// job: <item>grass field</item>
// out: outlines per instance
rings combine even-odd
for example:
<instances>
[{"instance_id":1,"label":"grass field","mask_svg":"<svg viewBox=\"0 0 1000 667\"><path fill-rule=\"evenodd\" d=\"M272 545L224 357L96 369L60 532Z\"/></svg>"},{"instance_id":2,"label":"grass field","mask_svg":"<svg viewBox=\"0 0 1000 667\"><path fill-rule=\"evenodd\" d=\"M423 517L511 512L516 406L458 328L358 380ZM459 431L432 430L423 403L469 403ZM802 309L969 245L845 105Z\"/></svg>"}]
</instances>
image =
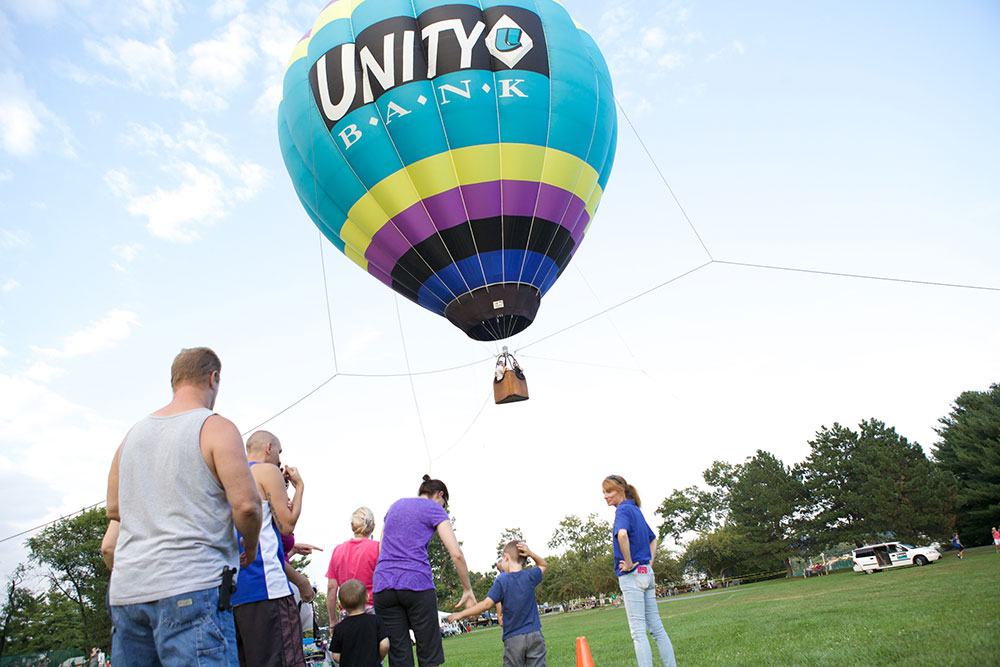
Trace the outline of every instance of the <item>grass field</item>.
<instances>
[{"instance_id":1,"label":"grass field","mask_svg":"<svg viewBox=\"0 0 1000 667\"><path fill-rule=\"evenodd\" d=\"M660 603L659 608L679 665L1000 665L1000 558L991 547L967 551L965 560L959 561L952 552L926 568L911 567L867 575L846 571L825 577L766 582L722 590L711 596L674 598ZM575 638L586 635L596 666L635 665L633 649L623 608L568 613L543 619L542 626L548 648L548 664L557 667L575 664ZM444 640L447 663L456 666L500 665L502 653L501 630L495 627Z\"/></svg>"}]
</instances>

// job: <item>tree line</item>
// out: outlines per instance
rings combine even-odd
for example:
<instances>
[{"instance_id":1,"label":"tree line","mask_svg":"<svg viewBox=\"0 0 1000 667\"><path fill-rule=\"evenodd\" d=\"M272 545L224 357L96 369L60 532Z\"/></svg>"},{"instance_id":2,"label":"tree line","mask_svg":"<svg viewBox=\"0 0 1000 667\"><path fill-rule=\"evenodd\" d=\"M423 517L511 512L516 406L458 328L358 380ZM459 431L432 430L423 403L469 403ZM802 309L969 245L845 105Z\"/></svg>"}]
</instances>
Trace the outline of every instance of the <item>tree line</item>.
<instances>
[{"instance_id":1,"label":"tree line","mask_svg":"<svg viewBox=\"0 0 1000 667\"><path fill-rule=\"evenodd\" d=\"M963 392L935 430L939 437L929 458L921 447L878 419L867 419L854 428L836 424L821 427L809 442L809 453L803 461L790 465L761 449L741 463L716 461L701 475L705 484L672 491L647 519L655 525L662 545L671 537L678 550L659 549L653 567L659 586L677 585L686 578L731 579L753 575L792 576L794 561L887 539L915 542L945 541L957 530L966 545L989 544L991 527L1000 524L1000 383L987 390ZM617 592L610 547L611 524L593 514L586 517L566 516L556 528L547 546L558 555L545 556L550 568L538 590L539 602L554 602ZM442 546L431 554L442 607L460 598L460 586ZM471 572L477 598L486 594L497 572ZM501 537L497 554L508 539L521 539L520 529L508 529Z\"/></svg>"},{"instance_id":2,"label":"tree line","mask_svg":"<svg viewBox=\"0 0 1000 667\"><path fill-rule=\"evenodd\" d=\"M791 573L793 559L817 555L823 550L888 538L917 542L945 539L956 529L966 545L988 544L990 527L1000 524L1000 383L987 390L962 392L936 430L940 439L932 448L932 457L880 420L869 418L853 429L839 424L818 429L804 461L790 465L761 449L741 463L716 461L701 475L705 484L672 491L647 518L657 529L661 542L671 537L679 549L659 548L653 567L659 585L674 585L687 577L734 578L757 573ZM0 609L0 656L64 649L84 651L94 646L110 651L110 621L105 600L110 575L101 558L100 545L108 520L98 507L49 526L27 540L28 560L9 574ZM557 525L547 545L549 570L538 590L538 601L555 603L618 591L610 549L611 523L593 514L583 518L569 514ZM442 609L451 607L460 597L460 583L444 547L435 536L428 550ZM471 574L475 595L482 600L497 575L494 568ZM499 537L497 555L508 540L524 538L520 528L509 528Z\"/></svg>"}]
</instances>

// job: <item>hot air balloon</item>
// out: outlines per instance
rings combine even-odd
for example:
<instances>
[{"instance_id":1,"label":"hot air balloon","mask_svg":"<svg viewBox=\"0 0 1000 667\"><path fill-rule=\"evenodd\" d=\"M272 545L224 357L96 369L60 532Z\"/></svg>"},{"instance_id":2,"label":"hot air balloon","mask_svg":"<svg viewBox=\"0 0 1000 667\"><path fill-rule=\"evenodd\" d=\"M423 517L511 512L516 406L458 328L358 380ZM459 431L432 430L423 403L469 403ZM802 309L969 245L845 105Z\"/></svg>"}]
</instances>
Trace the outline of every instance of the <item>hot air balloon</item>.
<instances>
[{"instance_id":1,"label":"hot air balloon","mask_svg":"<svg viewBox=\"0 0 1000 667\"><path fill-rule=\"evenodd\" d=\"M543 295L551 288L581 244L609 178L615 152L617 120L609 70L594 40L554 0L333 0L295 48L284 77L278 124L281 153L301 204L325 236L349 258L399 294L442 316L476 340L500 340L521 331L533 322Z\"/></svg>"}]
</instances>

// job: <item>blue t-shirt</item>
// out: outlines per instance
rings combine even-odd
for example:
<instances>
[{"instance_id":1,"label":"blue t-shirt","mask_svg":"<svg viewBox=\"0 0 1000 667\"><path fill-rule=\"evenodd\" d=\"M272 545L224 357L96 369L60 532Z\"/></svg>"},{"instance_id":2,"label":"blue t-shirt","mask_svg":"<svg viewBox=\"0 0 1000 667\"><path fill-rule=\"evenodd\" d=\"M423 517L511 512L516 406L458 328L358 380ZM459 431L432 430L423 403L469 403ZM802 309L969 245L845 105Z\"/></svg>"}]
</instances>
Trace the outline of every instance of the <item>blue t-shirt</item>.
<instances>
[{"instance_id":1,"label":"blue t-shirt","mask_svg":"<svg viewBox=\"0 0 1000 667\"><path fill-rule=\"evenodd\" d=\"M961 546L960 542L958 537L953 537L952 539L952 543L954 548L960 548Z\"/></svg>"},{"instance_id":2,"label":"blue t-shirt","mask_svg":"<svg viewBox=\"0 0 1000 667\"><path fill-rule=\"evenodd\" d=\"M503 605L503 639L520 634L525 634L541 630L540 618L538 613L535 589L542 581L542 573L540 568L535 567L517 572L510 572L497 577L487 595L490 599Z\"/></svg>"},{"instance_id":3,"label":"blue t-shirt","mask_svg":"<svg viewBox=\"0 0 1000 667\"><path fill-rule=\"evenodd\" d=\"M617 505L612 534L612 538L614 557L614 568L616 576L622 576L618 563L624 559L617 536L618 532L624 528L627 532L631 559L633 563L648 565L651 559L650 543L656 537L633 500L627 499Z\"/></svg>"}]
</instances>

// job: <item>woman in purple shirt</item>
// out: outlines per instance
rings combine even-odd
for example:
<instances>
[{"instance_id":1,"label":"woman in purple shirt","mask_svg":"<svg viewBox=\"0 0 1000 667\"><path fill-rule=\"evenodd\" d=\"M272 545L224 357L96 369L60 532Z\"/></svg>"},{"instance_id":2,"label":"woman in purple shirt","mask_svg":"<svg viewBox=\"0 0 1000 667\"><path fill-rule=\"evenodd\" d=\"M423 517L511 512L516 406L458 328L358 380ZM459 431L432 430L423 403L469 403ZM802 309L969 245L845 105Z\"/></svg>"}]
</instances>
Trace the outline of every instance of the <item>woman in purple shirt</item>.
<instances>
[{"instance_id":1,"label":"woman in purple shirt","mask_svg":"<svg viewBox=\"0 0 1000 667\"><path fill-rule=\"evenodd\" d=\"M420 667L434 667L444 662L440 631L436 593L427 551L430 540L435 531L450 554L464 591L458 605L468 608L476 604L465 559L454 533L445 507L449 498L447 487L442 481L424 475L416 498L403 498L392 504L385 517L379 557L373 576L373 598L375 611L385 624L390 638L389 667L411 667L414 660L408 631L413 630Z\"/></svg>"},{"instance_id":2,"label":"woman in purple shirt","mask_svg":"<svg viewBox=\"0 0 1000 667\"><path fill-rule=\"evenodd\" d=\"M635 488L618 475L609 475L602 483L603 493L606 503L616 508L612 537L614 557L614 568L622 594L638 667L652 667L652 653L646 632L652 635L657 644L662 664L666 667L676 667L675 659L671 642L663 627L655 597L655 581L652 568L658 541L641 512L639 496Z\"/></svg>"}]
</instances>

